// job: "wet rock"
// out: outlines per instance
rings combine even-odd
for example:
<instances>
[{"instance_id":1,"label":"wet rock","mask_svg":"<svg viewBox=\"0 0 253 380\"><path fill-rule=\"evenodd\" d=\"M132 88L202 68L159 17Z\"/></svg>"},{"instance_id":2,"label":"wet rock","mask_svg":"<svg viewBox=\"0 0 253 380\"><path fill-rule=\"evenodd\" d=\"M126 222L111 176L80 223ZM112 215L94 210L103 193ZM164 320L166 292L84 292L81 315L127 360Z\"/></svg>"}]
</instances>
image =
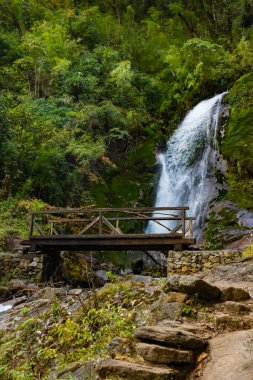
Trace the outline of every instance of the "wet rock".
<instances>
[{"instance_id":1,"label":"wet rock","mask_svg":"<svg viewBox=\"0 0 253 380\"><path fill-rule=\"evenodd\" d=\"M194 356L193 351L187 350L182 350L175 348L170 348L157 345L153 344L141 343L136 344L136 350L137 354L141 356L146 360L152 362L161 364L176 363L194 363Z\"/></svg>"},{"instance_id":2,"label":"wet rock","mask_svg":"<svg viewBox=\"0 0 253 380\"><path fill-rule=\"evenodd\" d=\"M251 298L248 292L245 290L244 289L230 286L230 287L225 288L221 289L221 300L224 301L242 301L247 300Z\"/></svg>"},{"instance_id":3,"label":"wet rock","mask_svg":"<svg viewBox=\"0 0 253 380\"><path fill-rule=\"evenodd\" d=\"M1 304L4 305L11 305L13 307L19 305L23 303L27 300L27 297L26 296L22 296L22 297L13 298L12 300L7 301Z\"/></svg>"},{"instance_id":4,"label":"wet rock","mask_svg":"<svg viewBox=\"0 0 253 380\"><path fill-rule=\"evenodd\" d=\"M141 327L135 331L134 336L139 339L143 341L156 342L160 342L167 345L167 346L178 347L185 349L195 350L196 349L200 349L204 348L206 344L206 340L199 337L195 335L188 331L177 328L161 326L144 326L146 327Z\"/></svg>"},{"instance_id":5,"label":"wet rock","mask_svg":"<svg viewBox=\"0 0 253 380\"><path fill-rule=\"evenodd\" d=\"M197 294L200 299L204 299L209 300L218 299L220 295L220 291L217 287L212 285L205 281L194 276L186 275L168 275L167 282L164 288L173 291L184 293L191 295Z\"/></svg>"},{"instance_id":6,"label":"wet rock","mask_svg":"<svg viewBox=\"0 0 253 380\"><path fill-rule=\"evenodd\" d=\"M97 370L100 377L104 379L111 375L117 375L125 379L138 380L148 380L152 379L161 380L175 380L179 379L179 375L178 371L168 367L158 367L152 366L142 365L135 363L124 361L109 359L99 363Z\"/></svg>"}]
</instances>

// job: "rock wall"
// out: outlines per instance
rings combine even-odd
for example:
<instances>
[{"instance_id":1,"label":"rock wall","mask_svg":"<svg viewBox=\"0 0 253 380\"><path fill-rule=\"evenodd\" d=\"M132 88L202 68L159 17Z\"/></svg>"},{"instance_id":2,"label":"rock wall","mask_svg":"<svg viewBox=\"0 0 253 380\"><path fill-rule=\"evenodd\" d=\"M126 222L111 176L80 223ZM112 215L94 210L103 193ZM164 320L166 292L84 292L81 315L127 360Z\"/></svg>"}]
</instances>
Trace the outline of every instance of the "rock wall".
<instances>
[{"instance_id":1,"label":"rock wall","mask_svg":"<svg viewBox=\"0 0 253 380\"><path fill-rule=\"evenodd\" d=\"M20 253L10 253L2 252L0 255L0 281L9 280L13 278L26 279L31 281L38 282L43 281L45 276L45 269L50 261L48 255L44 254L37 253L30 253L26 254Z\"/></svg>"},{"instance_id":2,"label":"rock wall","mask_svg":"<svg viewBox=\"0 0 253 380\"><path fill-rule=\"evenodd\" d=\"M241 257L241 252L233 250L218 250L214 251L168 251L168 273L175 273L184 274L195 273L203 270L207 270L212 268L218 265L223 264L229 263Z\"/></svg>"}]
</instances>

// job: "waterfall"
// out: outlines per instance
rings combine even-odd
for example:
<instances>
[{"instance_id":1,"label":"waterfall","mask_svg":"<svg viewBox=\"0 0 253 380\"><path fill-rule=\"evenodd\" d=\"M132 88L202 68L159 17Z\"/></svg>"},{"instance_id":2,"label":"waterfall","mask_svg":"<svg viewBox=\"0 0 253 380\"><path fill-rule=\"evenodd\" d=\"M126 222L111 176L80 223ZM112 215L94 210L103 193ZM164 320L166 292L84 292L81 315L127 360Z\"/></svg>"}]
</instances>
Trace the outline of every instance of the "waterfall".
<instances>
[{"instance_id":1,"label":"waterfall","mask_svg":"<svg viewBox=\"0 0 253 380\"><path fill-rule=\"evenodd\" d=\"M161 171L157 192L155 206L158 207L167 207L188 206L190 209L189 216L194 216L198 219L194 223L194 235L199 239L204 221L207 214L210 202L217 194L217 184L215 176L215 170L223 170L224 166L224 162L218 148L218 144L219 118L222 98L227 93L222 93L210 99L202 101L190 111L169 140L168 139L166 152L158 154L157 158L160 165ZM155 222L149 222L145 233L165 233L169 231ZM162 221L163 224L171 228L175 222Z\"/></svg>"}]
</instances>

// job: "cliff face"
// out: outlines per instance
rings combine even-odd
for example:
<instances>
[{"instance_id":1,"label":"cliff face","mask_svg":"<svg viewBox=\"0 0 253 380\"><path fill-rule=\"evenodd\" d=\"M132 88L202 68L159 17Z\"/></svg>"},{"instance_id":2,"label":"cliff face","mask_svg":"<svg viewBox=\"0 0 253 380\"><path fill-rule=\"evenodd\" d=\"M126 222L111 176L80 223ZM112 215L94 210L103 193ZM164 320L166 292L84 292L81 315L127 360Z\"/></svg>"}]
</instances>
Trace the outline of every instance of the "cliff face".
<instances>
[{"instance_id":1,"label":"cliff face","mask_svg":"<svg viewBox=\"0 0 253 380\"><path fill-rule=\"evenodd\" d=\"M219 197L212 203L205 231L207 243L214 247L244 248L252 242L253 222L253 119L252 102L253 96L253 76L250 72L237 80L227 95L225 100L227 113L222 120L222 140L220 144L221 151L228 164L227 173L219 178L220 182L223 183L223 189L220 193Z\"/></svg>"},{"instance_id":2,"label":"cliff face","mask_svg":"<svg viewBox=\"0 0 253 380\"><path fill-rule=\"evenodd\" d=\"M227 176L228 188L227 199L235 203L242 208L253 210L253 106L253 74L250 73L243 76L237 81L229 92L228 97L228 101L230 105L230 114L226 128L226 132L223 144L222 145L222 153L229 163L229 168Z\"/></svg>"}]
</instances>

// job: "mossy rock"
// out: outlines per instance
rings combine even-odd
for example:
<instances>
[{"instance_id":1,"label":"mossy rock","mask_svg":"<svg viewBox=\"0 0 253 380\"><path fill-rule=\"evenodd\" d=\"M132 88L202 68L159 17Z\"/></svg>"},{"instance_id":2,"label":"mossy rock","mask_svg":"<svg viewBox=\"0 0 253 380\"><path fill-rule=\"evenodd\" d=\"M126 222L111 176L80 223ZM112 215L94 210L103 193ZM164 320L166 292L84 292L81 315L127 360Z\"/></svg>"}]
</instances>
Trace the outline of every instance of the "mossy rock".
<instances>
[{"instance_id":1,"label":"mossy rock","mask_svg":"<svg viewBox=\"0 0 253 380\"><path fill-rule=\"evenodd\" d=\"M223 248L228 244L240 239L245 235L245 231L247 228L240 225L239 224L237 213L239 208L234 205L228 206L223 207L220 211L211 211L208 217L206 226L205 231L205 236L207 244L207 248L214 249L219 249Z\"/></svg>"},{"instance_id":2,"label":"mossy rock","mask_svg":"<svg viewBox=\"0 0 253 380\"><path fill-rule=\"evenodd\" d=\"M78 254L70 254L63 258L62 269L63 276L67 282L74 286L78 286L78 285L86 287L90 287L93 281L93 273L89 264L82 255Z\"/></svg>"},{"instance_id":3,"label":"mossy rock","mask_svg":"<svg viewBox=\"0 0 253 380\"><path fill-rule=\"evenodd\" d=\"M240 207L248 209L253 209L253 129L253 73L248 73L240 78L234 85L226 98L231 106L230 116L227 123L226 130L226 134L221 148L224 156L229 161L229 171L227 176L228 190L226 197L228 199L239 205Z\"/></svg>"}]
</instances>

